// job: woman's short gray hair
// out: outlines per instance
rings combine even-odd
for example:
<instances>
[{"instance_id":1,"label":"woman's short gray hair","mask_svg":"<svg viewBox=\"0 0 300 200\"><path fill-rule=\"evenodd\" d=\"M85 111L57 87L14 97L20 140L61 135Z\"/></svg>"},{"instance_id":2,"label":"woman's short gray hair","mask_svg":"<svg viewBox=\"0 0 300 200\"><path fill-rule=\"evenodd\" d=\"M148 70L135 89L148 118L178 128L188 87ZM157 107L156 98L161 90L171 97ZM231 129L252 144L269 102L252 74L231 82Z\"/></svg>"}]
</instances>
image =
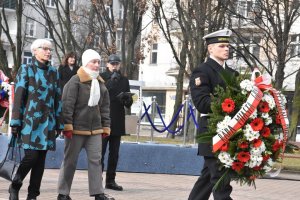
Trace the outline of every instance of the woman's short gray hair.
<instances>
[{"instance_id":1,"label":"woman's short gray hair","mask_svg":"<svg viewBox=\"0 0 300 200\"><path fill-rule=\"evenodd\" d=\"M34 50L40 47L43 47L43 45L46 45L50 47L52 46L52 44L49 40L45 39L37 39L33 41L31 45L31 51L34 56Z\"/></svg>"}]
</instances>

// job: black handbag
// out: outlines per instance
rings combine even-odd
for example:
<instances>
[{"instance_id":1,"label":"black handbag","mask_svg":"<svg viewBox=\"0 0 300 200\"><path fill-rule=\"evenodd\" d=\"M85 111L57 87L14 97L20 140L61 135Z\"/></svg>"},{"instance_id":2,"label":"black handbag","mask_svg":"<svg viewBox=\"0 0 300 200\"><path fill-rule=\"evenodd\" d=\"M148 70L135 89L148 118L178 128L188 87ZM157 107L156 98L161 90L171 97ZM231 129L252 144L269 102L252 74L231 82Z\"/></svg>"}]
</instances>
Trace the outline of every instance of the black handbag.
<instances>
[{"instance_id":1,"label":"black handbag","mask_svg":"<svg viewBox=\"0 0 300 200\"><path fill-rule=\"evenodd\" d=\"M0 177L1 177L7 180L12 181L15 176L19 166L19 162L17 161L17 157L19 157L19 161L21 161L21 147L18 145L16 148L16 137L14 136L12 136L7 150L6 155L4 159L0 164ZM20 155L17 155L18 154Z\"/></svg>"}]
</instances>

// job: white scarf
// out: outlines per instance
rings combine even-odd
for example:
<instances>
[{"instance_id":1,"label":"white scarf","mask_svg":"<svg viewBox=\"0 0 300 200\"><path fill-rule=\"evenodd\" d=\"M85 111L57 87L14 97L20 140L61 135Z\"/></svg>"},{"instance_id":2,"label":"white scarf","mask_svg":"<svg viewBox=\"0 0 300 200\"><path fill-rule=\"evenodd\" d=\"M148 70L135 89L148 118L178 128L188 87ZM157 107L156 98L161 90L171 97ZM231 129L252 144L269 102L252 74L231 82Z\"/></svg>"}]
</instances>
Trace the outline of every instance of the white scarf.
<instances>
[{"instance_id":1,"label":"white scarf","mask_svg":"<svg viewBox=\"0 0 300 200\"><path fill-rule=\"evenodd\" d=\"M91 86L90 95L88 103L88 106L92 107L97 105L100 99L100 86L98 81L97 78L99 75L99 71L94 71L89 69L85 67L83 67L84 71L88 74L89 74L92 79Z\"/></svg>"}]
</instances>

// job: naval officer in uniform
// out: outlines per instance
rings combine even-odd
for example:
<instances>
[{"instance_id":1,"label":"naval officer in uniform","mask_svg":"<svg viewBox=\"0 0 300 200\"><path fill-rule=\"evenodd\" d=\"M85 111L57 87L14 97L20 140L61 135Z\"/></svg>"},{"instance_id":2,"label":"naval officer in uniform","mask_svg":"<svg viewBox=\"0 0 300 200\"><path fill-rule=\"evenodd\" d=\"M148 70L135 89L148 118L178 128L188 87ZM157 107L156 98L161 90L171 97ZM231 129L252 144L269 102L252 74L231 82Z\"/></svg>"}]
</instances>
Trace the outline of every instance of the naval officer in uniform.
<instances>
[{"instance_id":1,"label":"naval officer in uniform","mask_svg":"<svg viewBox=\"0 0 300 200\"><path fill-rule=\"evenodd\" d=\"M198 134L206 132L208 123L208 113L212 113L210 106L216 86L227 87L221 76L222 73L228 73L234 76L238 73L227 66L225 62L229 57L229 42L232 31L227 29L223 29L209 34L203 37L206 42L209 55L206 61L198 66L192 73L190 80L190 89L193 102L197 110L201 113L199 121L199 125ZM233 191L229 181L224 185L215 191L211 190L224 172L219 170L219 165L216 158L212 152L212 145L205 143L199 143L198 148L198 155L204 157L204 165L200 176L196 182L189 196L188 200L208 200L212 192L215 200L231 200L230 194Z\"/></svg>"}]
</instances>

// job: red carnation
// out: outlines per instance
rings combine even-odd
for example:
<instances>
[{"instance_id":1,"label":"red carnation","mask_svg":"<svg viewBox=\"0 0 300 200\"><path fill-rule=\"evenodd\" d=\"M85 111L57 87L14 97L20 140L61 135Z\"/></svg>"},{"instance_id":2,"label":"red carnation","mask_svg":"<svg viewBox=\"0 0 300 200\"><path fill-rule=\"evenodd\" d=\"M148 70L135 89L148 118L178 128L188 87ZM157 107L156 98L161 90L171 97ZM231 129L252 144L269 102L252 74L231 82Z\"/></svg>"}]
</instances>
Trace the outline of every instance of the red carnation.
<instances>
[{"instance_id":1,"label":"red carnation","mask_svg":"<svg viewBox=\"0 0 300 200\"><path fill-rule=\"evenodd\" d=\"M228 98L227 98L223 101L222 106L222 110L227 113L232 113L230 112L234 111L235 105L234 101L232 99Z\"/></svg>"},{"instance_id":2,"label":"red carnation","mask_svg":"<svg viewBox=\"0 0 300 200\"><path fill-rule=\"evenodd\" d=\"M245 141L241 141L238 143L238 147L242 149L244 149L248 148L248 143Z\"/></svg>"},{"instance_id":3,"label":"red carnation","mask_svg":"<svg viewBox=\"0 0 300 200\"><path fill-rule=\"evenodd\" d=\"M282 144L281 143L279 140L276 140L274 144L273 143L272 148L273 152L275 152L279 150Z\"/></svg>"},{"instance_id":4,"label":"red carnation","mask_svg":"<svg viewBox=\"0 0 300 200\"><path fill-rule=\"evenodd\" d=\"M241 162L242 162L246 163L250 158L250 153L248 152L241 151L243 152L239 152L237 156L237 159Z\"/></svg>"},{"instance_id":5,"label":"red carnation","mask_svg":"<svg viewBox=\"0 0 300 200\"><path fill-rule=\"evenodd\" d=\"M267 102L261 102L259 105L259 111L264 113L268 113L270 110L270 108Z\"/></svg>"},{"instance_id":6,"label":"red carnation","mask_svg":"<svg viewBox=\"0 0 300 200\"><path fill-rule=\"evenodd\" d=\"M254 131L259 131L263 128L264 124L263 120L260 118L255 118L250 124L250 125Z\"/></svg>"},{"instance_id":7,"label":"red carnation","mask_svg":"<svg viewBox=\"0 0 300 200\"><path fill-rule=\"evenodd\" d=\"M256 148L261 146L262 142L262 140L258 139L254 139L253 142L253 147L255 147Z\"/></svg>"},{"instance_id":8,"label":"red carnation","mask_svg":"<svg viewBox=\"0 0 300 200\"><path fill-rule=\"evenodd\" d=\"M232 169L238 172L244 167L244 163L240 162L233 162L232 165Z\"/></svg>"},{"instance_id":9,"label":"red carnation","mask_svg":"<svg viewBox=\"0 0 300 200\"><path fill-rule=\"evenodd\" d=\"M270 157L270 156L271 155L267 154L263 156L263 161L267 161Z\"/></svg>"},{"instance_id":10,"label":"red carnation","mask_svg":"<svg viewBox=\"0 0 300 200\"><path fill-rule=\"evenodd\" d=\"M281 118L279 114L277 114L276 117L276 124L281 124Z\"/></svg>"},{"instance_id":11,"label":"red carnation","mask_svg":"<svg viewBox=\"0 0 300 200\"><path fill-rule=\"evenodd\" d=\"M224 143L220 148L221 151L228 151L229 147L229 143Z\"/></svg>"},{"instance_id":12,"label":"red carnation","mask_svg":"<svg viewBox=\"0 0 300 200\"><path fill-rule=\"evenodd\" d=\"M257 170L255 171L261 170L261 166L256 166L252 168L254 169L252 170Z\"/></svg>"},{"instance_id":13,"label":"red carnation","mask_svg":"<svg viewBox=\"0 0 300 200\"><path fill-rule=\"evenodd\" d=\"M263 128L260 133L261 133L262 136L266 138L270 136L271 133L270 128L265 126L264 128L263 126Z\"/></svg>"}]
</instances>

